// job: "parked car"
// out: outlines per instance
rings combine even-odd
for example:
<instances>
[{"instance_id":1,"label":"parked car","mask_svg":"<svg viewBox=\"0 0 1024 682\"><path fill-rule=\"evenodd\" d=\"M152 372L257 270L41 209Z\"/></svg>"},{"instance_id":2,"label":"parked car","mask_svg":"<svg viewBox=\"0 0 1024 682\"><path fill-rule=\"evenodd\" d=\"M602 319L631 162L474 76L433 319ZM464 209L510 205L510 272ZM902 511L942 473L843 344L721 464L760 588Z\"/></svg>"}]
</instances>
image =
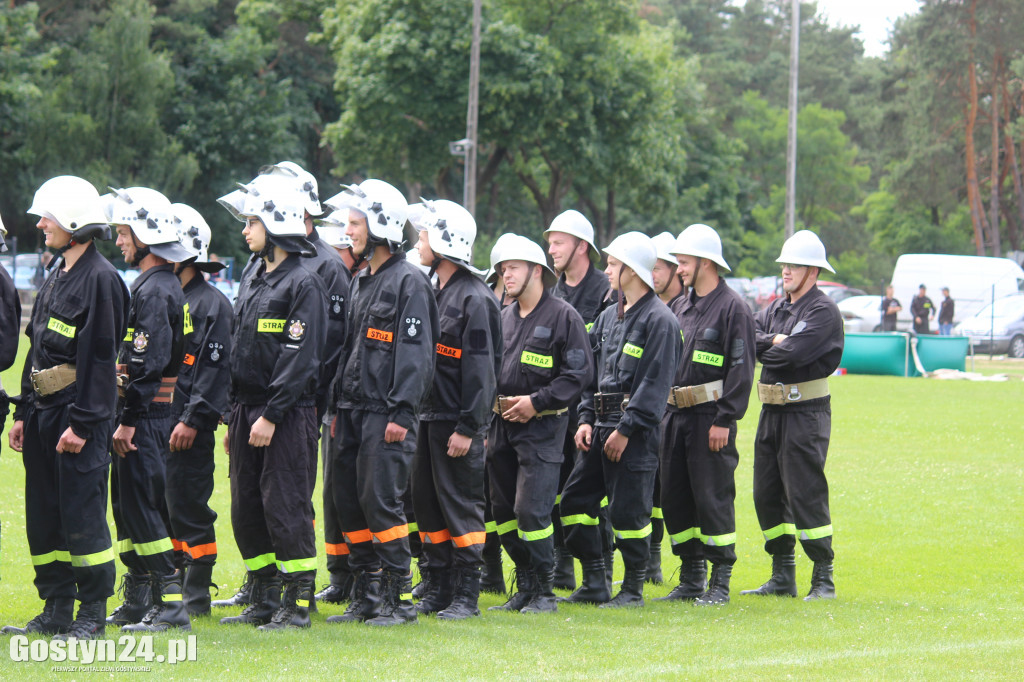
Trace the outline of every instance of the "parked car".
<instances>
[{"instance_id":1,"label":"parked car","mask_svg":"<svg viewBox=\"0 0 1024 682\"><path fill-rule=\"evenodd\" d=\"M756 290L755 299L757 310L763 309L770 305L774 300L782 295L781 277L776 276L755 277L751 281Z\"/></svg>"},{"instance_id":2,"label":"parked car","mask_svg":"<svg viewBox=\"0 0 1024 682\"><path fill-rule=\"evenodd\" d=\"M819 280L817 284L819 290L828 295L837 303L847 298L855 296L864 296L868 294L865 291L839 283Z\"/></svg>"},{"instance_id":3,"label":"parked car","mask_svg":"<svg viewBox=\"0 0 1024 682\"><path fill-rule=\"evenodd\" d=\"M757 290L749 278L733 277L726 277L725 280L728 286L738 293L743 299L752 313L757 312Z\"/></svg>"},{"instance_id":4,"label":"parked car","mask_svg":"<svg viewBox=\"0 0 1024 682\"><path fill-rule=\"evenodd\" d=\"M837 303L839 309L842 315L844 323L844 329L846 333L868 333L881 331L881 296L873 295L855 295L843 299Z\"/></svg>"},{"instance_id":5,"label":"parked car","mask_svg":"<svg viewBox=\"0 0 1024 682\"><path fill-rule=\"evenodd\" d=\"M1006 354L1015 358L1024 358L1024 294L1014 294L997 300L980 311L974 316L966 319L955 327L954 334L968 336L975 352Z\"/></svg>"}]
</instances>

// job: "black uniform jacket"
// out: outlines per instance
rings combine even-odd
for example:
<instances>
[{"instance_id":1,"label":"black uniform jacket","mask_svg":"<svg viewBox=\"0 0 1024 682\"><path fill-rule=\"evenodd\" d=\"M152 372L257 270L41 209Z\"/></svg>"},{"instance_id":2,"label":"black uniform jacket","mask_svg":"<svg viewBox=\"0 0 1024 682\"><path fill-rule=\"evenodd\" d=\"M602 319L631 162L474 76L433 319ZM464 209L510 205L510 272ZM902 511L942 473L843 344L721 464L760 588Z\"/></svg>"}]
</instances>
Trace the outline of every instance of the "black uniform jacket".
<instances>
[{"instance_id":1,"label":"black uniform jacket","mask_svg":"<svg viewBox=\"0 0 1024 682\"><path fill-rule=\"evenodd\" d=\"M70 404L69 425L78 437L90 440L97 426L113 419L117 401L115 355L118 344L124 335L129 305L129 291L116 270L90 243L71 269L63 273L61 263L56 264L39 290L26 331L30 345L23 372L21 390L23 398L33 396L37 405L44 407ZM76 384L46 397L34 396L29 376L32 368L39 370L67 363L76 366ZM30 404L23 402L15 411L15 419L24 419Z\"/></svg>"},{"instance_id":2,"label":"black uniform jacket","mask_svg":"<svg viewBox=\"0 0 1024 682\"><path fill-rule=\"evenodd\" d=\"M171 264L154 266L141 274L133 283L131 289L132 298L128 316L126 333L122 341L118 357L119 363L126 365L128 378L120 421L123 426L135 426L142 415L146 414L163 378L177 376L184 354L184 337L191 332L191 320L180 284Z\"/></svg>"},{"instance_id":3,"label":"black uniform jacket","mask_svg":"<svg viewBox=\"0 0 1024 682\"><path fill-rule=\"evenodd\" d=\"M5 268L0 267L0 371L5 371L13 365L16 359L18 346L21 312L20 298L10 275Z\"/></svg>"},{"instance_id":4,"label":"black uniform jacket","mask_svg":"<svg viewBox=\"0 0 1024 682\"><path fill-rule=\"evenodd\" d=\"M841 315L834 300L814 287L794 304L790 304L788 297L777 299L755 316L757 355L763 366L760 378L761 383L773 384L778 383L791 384L829 377L840 364L844 344L844 329ZM788 337L776 346L771 344L776 334L784 334Z\"/></svg>"},{"instance_id":5,"label":"black uniform jacket","mask_svg":"<svg viewBox=\"0 0 1024 682\"><path fill-rule=\"evenodd\" d=\"M318 389L318 404L325 406L331 383L337 372L345 340L347 301L349 297L349 284L351 276L337 251L321 239L315 230L308 236L316 248L316 255L303 260L304 267L315 272L322 281L327 302L327 320L326 343L321 355L322 368Z\"/></svg>"},{"instance_id":6,"label":"black uniform jacket","mask_svg":"<svg viewBox=\"0 0 1024 682\"><path fill-rule=\"evenodd\" d=\"M567 284L564 273L560 275L556 283L551 290L552 295L566 301L579 313L583 320L587 331L591 329L599 314L609 303L608 295L610 286L607 277L590 262L589 269L577 286L572 287Z\"/></svg>"},{"instance_id":7,"label":"black uniform jacket","mask_svg":"<svg viewBox=\"0 0 1024 682\"><path fill-rule=\"evenodd\" d=\"M921 318L922 322L928 321L931 315L934 311L934 305L929 297L916 295L912 298L911 305L911 310L912 316Z\"/></svg>"},{"instance_id":8,"label":"black uniform jacket","mask_svg":"<svg viewBox=\"0 0 1024 682\"><path fill-rule=\"evenodd\" d=\"M616 307L604 309L589 334L596 368L595 378L584 394L579 409L580 424L612 426L627 438L640 429L653 429L659 425L665 411L674 373L680 362L682 347L679 325L674 315L651 290L626 311L622 320L618 320ZM597 418L595 412L595 393L630 393L628 404L622 415Z\"/></svg>"},{"instance_id":9,"label":"black uniform jacket","mask_svg":"<svg viewBox=\"0 0 1024 682\"><path fill-rule=\"evenodd\" d=\"M327 306L322 284L316 275L306 269L298 256L291 254L269 274L261 263L249 278L240 283L232 326L232 351L230 357L231 391L229 402L245 405L266 405L262 416L274 424L280 423L288 411L301 401L309 406L314 404L319 381L322 349L325 343Z\"/></svg>"},{"instance_id":10,"label":"black uniform jacket","mask_svg":"<svg viewBox=\"0 0 1024 682\"><path fill-rule=\"evenodd\" d=\"M231 351L231 330L232 308L226 296L198 273L183 289L192 323L192 332L186 336L184 357L178 374L172 411L182 423L199 430L215 430L222 414L227 412L229 377L229 359Z\"/></svg>"},{"instance_id":11,"label":"black uniform jacket","mask_svg":"<svg viewBox=\"0 0 1024 682\"><path fill-rule=\"evenodd\" d=\"M698 297L692 288L688 295L673 299L672 308L679 322L683 341L682 358L674 377L674 386L691 386L723 380L722 396L715 402L694 406L695 411L715 411L714 425L728 428L745 414L748 405L754 373L755 344L753 316L740 296L728 286L723 279L719 279L717 287L704 297Z\"/></svg>"},{"instance_id":12,"label":"black uniform jacket","mask_svg":"<svg viewBox=\"0 0 1024 682\"><path fill-rule=\"evenodd\" d=\"M420 417L425 421L447 420L456 422L455 431L468 437L483 437L491 421L492 408L496 395L497 375L501 368L502 346L500 314L495 296L482 281L463 268L459 268L436 293L440 322L440 335L436 347L434 380Z\"/></svg>"},{"instance_id":13,"label":"black uniform jacket","mask_svg":"<svg viewBox=\"0 0 1024 682\"><path fill-rule=\"evenodd\" d=\"M498 382L498 394L506 396L529 395L533 406L538 412L565 408L578 399L584 388L592 379L592 355L582 318L572 306L544 291L534 309L525 317L521 317L518 300L501 311L503 344L504 350Z\"/></svg>"},{"instance_id":14,"label":"black uniform jacket","mask_svg":"<svg viewBox=\"0 0 1024 682\"><path fill-rule=\"evenodd\" d=\"M352 280L346 344L337 380L340 386L339 408L364 410L388 415L388 420L406 429L415 425L432 381L439 326L437 304L429 281L418 268L406 260L403 253L393 255L372 274L368 268L361 270Z\"/></svg>"}]
</instances>

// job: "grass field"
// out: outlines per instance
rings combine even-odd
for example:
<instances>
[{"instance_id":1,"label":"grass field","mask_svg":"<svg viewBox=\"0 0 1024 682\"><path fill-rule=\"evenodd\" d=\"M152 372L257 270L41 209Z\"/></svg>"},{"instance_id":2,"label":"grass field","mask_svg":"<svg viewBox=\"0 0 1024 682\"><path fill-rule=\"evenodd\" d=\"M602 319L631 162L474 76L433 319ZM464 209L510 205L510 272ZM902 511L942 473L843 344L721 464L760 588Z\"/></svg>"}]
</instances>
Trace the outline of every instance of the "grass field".
<instances>
[{"instance_id":1,"label":"grass field","mask_svg":"<svg viewBox=\"0 0 1024 682\"><path fill-rule=\"evenodd\" d=\"M737 475L737 558L731 604L709 608L649 602L645 609L607 613L591 607L563 607L549 618L489 613L467 622L445 623L422 617L419 625L381 631L364 626L328 626L322 620L342 607L324 607L306 632L267 633L219 626L214 618L194 619L198 661L173 665L151 662L145 678L266 680L325 679L764 679L847 680L1024 679L1024 396L1024 363L977 361L976 371L1012 374L1006 383L978 383L848 375L832 379L833 431L828 466L835 537L837 600L818 603L739 596L739 590L758 586L770 573L751 499L752 440L758 409L755 398L740 430L741 463ZM0 472L0 515L3 531L0 595L0 622L22 624L39 610L24 534L22 458L7 448L5 433ZM243 573L228 521L227 465L222 453L218 462L216 495L220 558L214 577L224 594L232 594ZM51 662L13 662L8 652L0 653L0 679L92 679L124 676L99 670L55 673ZM804 594L809 584L810 564L798 549L798 581ZM668 593L669 584L646 589L648 599ZM678 565L665 547L666 578ZM481 608L501 602L497 596L482 597ZM5 386L17 387L15 372L4 375ZM172 636L159 635L155 652Z\"/></svg>"}]
</instances>

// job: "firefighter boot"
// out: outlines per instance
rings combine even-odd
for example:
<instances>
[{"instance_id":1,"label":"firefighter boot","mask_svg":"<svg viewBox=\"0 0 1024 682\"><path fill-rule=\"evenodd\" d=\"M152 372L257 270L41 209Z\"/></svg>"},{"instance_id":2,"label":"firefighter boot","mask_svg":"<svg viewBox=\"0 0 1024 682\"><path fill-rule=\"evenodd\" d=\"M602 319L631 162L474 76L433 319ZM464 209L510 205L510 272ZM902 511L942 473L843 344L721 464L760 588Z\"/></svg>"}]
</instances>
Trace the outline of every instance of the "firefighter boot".
<instances>
[{"instance_id":1,"label":"firefighter boot","mask_svg":"<svg viewBox=\"0 0 1024 682\"><path fill-rule=\"evenodd\" d=\"M119 627L141 622L153 606L153 598L150 581L147 575L139 575L128 573L123 576L119 591L124 601L106 619L107 624Z\"/></svg>"},{"instance_id":2,"label":"firefighter boot","mask_svg":"<svg viewBox=\"0 0 1024 682\"><path fill-rule=\"evenodd\" d=\"M519 612L532 599L536 586L536 579L533 572L526 568L517 566L513 572L510 589L511 595L504 604L489 607L488 610L509 611Z\"/></svg>"},{"instance_id":3,"label":"firefighter boot","mask_svg":"<svg viewBox=\"0 0 1024 682\"><path fill-rule=\"evenodd\" d=\"M314 581L312 577L284 581L283 595L279 607L269 622L256 628L261 631L281 630L288 628L308 628L311 624L309 616L310 606L314 599Z\"/></svg>"},{"instance_id":4,"label":"firefighter boot","mask_svg":"<svg viewBox=\"0 0 1024 682\"><path fill-rule=\"evenodd\" d=\"M729 586L732 569L732 565L717 563L712 562L711 575L708 586L707 591L695 600L695 604L702 606L725 604L729 602Z\"/></svg>"},{"instance_id":5,"label":"firefighter boot","mask_svg":"<svg viewBox=\"0 0 1024 682\"><path fill-rule=\"evenodd\" d=\"M42 612L30 620L24 628L11 625L5 626L0 630L1 634L30 634L53 635L67 632L71 626L73 620L75 599L71 597L50 597L45 600Z\"/></svg>"},{"instance_id":6,"label":"firefighter boot","mask_svg":"<svg viewBox=\"0 0 1024 682\"><path fill-rule=\"evenodd\" d=\"M428 615L436 613L443 610L451 603L453 595L453 583L455 576L453 569L447 568L431 568L429 587L420 600L416 605L416 611L421 614Z\"/></svg>"},{"instance_id":7,"label":"firefighter boot","mask_svg":"<svg viewBox=\"0 0 1024 682\"><path fill-rule=\"evenodd\" d=\"M502 549L496 532L490 532L486 534L486 539L483 550L484 570L481 581L480 590L484 592L502 595L506 595L505 583L502 562Z\"/></svg>"},{"instance_id":8,"label":"firefighter boot","mask_svg":"<svg viewBox=\"0 0 1024 682\"><path fill-rule=\"evenodd\" d=\"M123 626L121 631L132 632L162 632L172 628L176 628L186 631L191 631L191 625L185 605L183 601L181 571L176 571L171 575L160 577L153 577L151 584L154 604L141 622Z\"/></svg>"},{"instance_id":9,"label":"firefighter boot","mask_svg":"<svg viewBox=\"0 0 1024 682\"><path fill-rule=\"evenodd\" d=\"M610 588L607 582L607 576L605 568L605 560L601 559L581 561L583 573L582 585L568 597L558 598L558 602L571 603L600 604L609 601L611 597Z\"/></svg>"},{"instance_id":10,"label":"firefighter boot","mask_svg":"<svg viewBox=\"0 0 1024 682\"><path fill-rule=\"evenodd\" d=\"M554 566L547 574L536 573L535 576L536 581L532 596L529 601L519 612L524 614L551 613L557 612L557 599L553 592L554 572Z\"/></svg>"},{"instance_id":11,"label":"firefighter boot","mask_svg":"<svg viewBox=\"0 0 1024 682\"><path fill-rule=\"evenodd\" d=\"M833 566L831 561L825 561L821 562L814 562L811 581L811 589L803 601L811 601L821 599L834 599L836 595L833 577Z\"/></svg>"},{"instance_id":12,"label":"firefighter boot","mask_svg":"<svg viewBox=\"0 0 1024 682\"><path fill-rule=\"evenodd\" d=\"M422 599L430 588L430 584L433 574L431 569L428 564L426 559L422 558L417 559L417 569L420 576L420 581L412 588L412 594L415 599Z\"/></svg>"},{"instance_id":13,"label":"firefighter boot","mask_svg":"<svg viewBox=\"0 0 1024 682\"><path fill-rule=\"evenodd\" d=\"M650 549L650 555L648 560L645 579L648 584L661 585L664 581L661 562L661 548L660 543L656 545L653 543Z\"/></svg>"},{"instance_id":14,"label":"firefighter boot","mask_svg":"<svg viewBox=\"0 0 1024 682\"><path fill-rule=\"evenodd\" d=\"M793 597L797 596L795 560L794 554L777 554L772 556L772 574L769 580L757 589L741 591L741 595L776 596L786 596Z\"/></svg>"},{"instance_id":15,"label":"firefighter boot","mask_svg":"<svg viewBox=\"0 0 1024 682\"><path fill-rule=\"evenodd\" d=\"M198 563L191 563L185 571L185 575L182 592L187 612L191 616L205 616L211 613L211 598L209 589L212 584L212 564Z\"/></svg>"},{"instance_id":16,"label":"firefighter boot","mask_svg":"<svg viewBox=\"0 0 1024 682\"><path fill-rule=\"evenodd\" d=\"M368 625L381 626L387 626L417 623L417 611L412 599L411 572L407 574L398 571L389 570L385 572L385 582L384 597L379 616L365 621Z\"/></svg>"},{"instance_id":17,"label":"firefighter boot","mask_svg":"<svg viewBox=\"0 0 1024 682\"><path fill-rule=\"evenodd\" d=\"M106 599L89 602L84 602L79 605L77 616L66 633L54 635L53 640L67 640L73 638L80 640L101 638L105 633L106 622L104 618L106 611Z\"/></svg>"},{"instance_id":18,"label":"firefighter boot","mask_svg":"<svg viewBox=\"0 0 1024 682\"><path fill-rule=\"evenodd\" d=\"M268 575L250 574L249 586L250 594L250 602L239 616L225 617L220 620L220 624L242 624L258 626L268 623L280 607L281 603L281 590L282 582L280 576L276 574Z\"/></svg>"},{"instance_id":19,"label":"firefighter boot","mask_svg":"<svg viewBox=\"0 0 1024 682\"><path fill-rule=\"evenodd\" d=\"M251 603L252 599L252 583L254 574L251 572L247 572L243 582L236 594L227 599L221 600L215 600L210 603L213 608L217 608L239 606L245 606Z\"/></svg>"},{"instance_id":20,"label":"firefighter boot","mask_svg":"<svg viewBox=\"0 0 1024 682\"><path fill-rule=\"evenodd\" d=\"M437 618L441 620L460 620L479 615L478 601L480 589L481 575L480 567L463 567L456 570L452 600L448 606L437 614Z\"/></svg>"},{"instance_id":21,"label":"firefighter boot","mask_svg":"<svg viewBox=\"0 0 1024 682\"><path fill-rule=\"evenodd\" d=\"M350 600L353 590L355 579L354 574L348 570L342 570L331 573L330 583L315 595L315 601L332 604L341 604Z\"/></svg>"},{"instance_id":22,"label":"firefighter boot","mask_svg":"<svg viewBox=\"0 0 1024 682\"><path fill-rule=\"evenodd\" d=\"M681 564L680 583L664 597L655 598L655 601L692 601L703 595L706 590L707 574L706 564L704 558L683 557Z\"/></svg>"},{"instance_id":23,"label":"firefighter boot","mask_svg":"<svg viewBox=\"0 0 1024 682\"><path fill-rule=\"evenodd\" d=\"M362 622L377 617L380 613L383 572L379 571L375 573L360 571L356 576L352 599L343 614L329 616L325 622L332 623Z\"/></svg>"},{"instance_id":24,"label":"firefighter boot","mask_svg":"<svg viewBox=\"0 0 1024 682\"><path fill-rule=\"evenodd\" d=\"M614 562L614 548L604 553L603 557L605 565L606 577L609 588L614 584L613 580Z\"/></svg>"},{"instance_id":25,"label":"firefighter boot","mask_svg":"<svg viewBox=\"0 0 1024 682\"><path fill-rule=\"evenodd\" d=\"M646 571L646 565L636 568L625 568L623 580L618 594L608 602L601 604L598 608L609 608L640 607L644 606L643 589Z\"/></svg>"},{"instance_id":26,"label":"firefighter boot","mask_svg":"<svg viewBox=\"0 0 1024 682\"><path fill-rule=\"evenodd\" d=\"M559 589L576 590L576 581L574 567L574 557L568 550L563 547L554 547L554 564L555 568L554 587Z\"/></svg>"}]
</instances>

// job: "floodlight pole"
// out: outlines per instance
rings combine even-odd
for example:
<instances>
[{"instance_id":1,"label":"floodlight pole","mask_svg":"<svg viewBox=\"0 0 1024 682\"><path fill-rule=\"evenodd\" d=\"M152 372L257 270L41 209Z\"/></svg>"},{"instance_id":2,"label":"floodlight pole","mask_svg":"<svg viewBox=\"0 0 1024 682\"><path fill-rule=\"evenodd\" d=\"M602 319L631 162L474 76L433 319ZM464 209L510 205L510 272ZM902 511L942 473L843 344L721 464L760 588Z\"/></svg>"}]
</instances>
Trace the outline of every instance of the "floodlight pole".
<instances>
[{"instance_id":1,"label":"floodlight pole","mask_svg":"<svg viewBox=\"0 0 1024 682\"><path fill-rule=\"evenodd\" d=\"M791 0L791 48L790 53L788 123L785 224L785 233L787 238L791 237L795 230L796 167L797 147L798 68L799 54L800 8L800 0Z\"/></svg>"},{"instance_id":2,"label":"floodlight pole","mask_svg":"<svg viewBox=\"0 0 1024 682\"><path fill-rule=\"evenodd\" d=\"M475 216L477 163L477 136L480 63L481 0L473 0L471 56L467 119L467 131L466 138L469 142L465 157L464 176L464 207Z\"/></svg>"}]
</instances>

